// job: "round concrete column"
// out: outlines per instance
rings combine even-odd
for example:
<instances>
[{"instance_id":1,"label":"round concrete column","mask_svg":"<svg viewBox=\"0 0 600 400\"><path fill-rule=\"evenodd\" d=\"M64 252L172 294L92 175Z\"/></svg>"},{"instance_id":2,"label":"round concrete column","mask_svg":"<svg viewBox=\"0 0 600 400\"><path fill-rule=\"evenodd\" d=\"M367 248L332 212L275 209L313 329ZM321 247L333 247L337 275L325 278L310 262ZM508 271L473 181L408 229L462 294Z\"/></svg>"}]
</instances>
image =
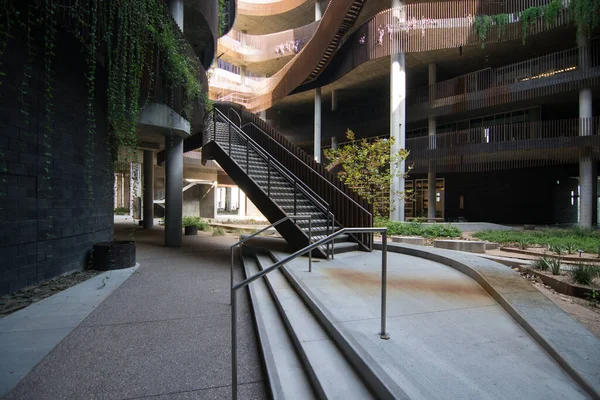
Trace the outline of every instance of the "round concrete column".
<instances>
[{"instance_id":1,"label":"round concrete column","mask_svg":"<svg viewBox=\"0 0 600 400\"><path fill-rule=\"evenodd\" d=\"M169 0L169 11L182 32L184 31L184 4L183 0Z\"/></svg>"},{"instance_id":2,"label":"round concrete column","mask_svg":"<svg viewBox=\"0 0 600 400\"><path fill-rule=\"evenodd\" d=\"M166 154L165 183L166 187L165 196L165 247L180 247L182 239L182 201L183 179L183 139L178 136L168 136L165 138L166 148Z\"/></svg>"},{"instance_id":3,"label":"round concrete column","mask_svg":"<svg viewBox=\"0 0 600 400\"><path fill-rule=\"evenodd\" d=\"M391 150L392 154L397 154L399 150L406 147L405 143L406 91L405 54L403 53L391 54L390 99L390 135L394 140ZM391 170L394 175L391 186L391 209L390 218L394 221L404 221L405 216L404 205L404 200L396 194L405 192L405 161L392 163Z\"/></svg>"},{"instance_id":4,"label":"round concrete column","mask_svg":"<svg viewBox=\"0 0 600 400\"><path fill-rule=\"evenodd\" d=\"M154 153L150 150L144 150L143 159L143 179L144 183L143 192L143 229L150 229L153 227L154 211L153 213L154 203Z\"/></svg>"},{"instance_id":5,"label":"round concrete column","mask_svg":"<svg viewBox=\"0 0 600 400\"><path fill-rule=\"evenodd\" d=\"M586 228L591 228L593 223L594 215L594 210L597 206L596 193L595 191L597 178L594 173L594 162L590 156L585 156L580 159L579 166L580 205L579 214L579 226ZM579 97L580 136L585 136L592 135L595 128L592 119L592 90L588 88L580 90Z\"/></svg>"},{"instance_id":6,"label":"round concrete column","mask_svg":"<svg viewBox=\"0 0 600 400\"><path fill-rule=\"evenodd\" d=\"M314 158L317 162L321 163L321 88L316 88L315 92L314 111Z\"/></svg>"},{"instance_id":7,"label":"round concrete column","mask_svg":"<svg viewBox=\"0 0 600 400\"><path fill-rule=\"evenodd\" d=\"M429 160L428 183L428 213L427 217L431 219L436 218L436 168L436 161L433 157L433 151L436 147L436 121L435 117L429 117L428 124L429 146L431 156ZM435 63L430 63L428 67L428 77L430 104L432 104L435 99L435 89L437 68Z\"/></svg>"}]
</instances>

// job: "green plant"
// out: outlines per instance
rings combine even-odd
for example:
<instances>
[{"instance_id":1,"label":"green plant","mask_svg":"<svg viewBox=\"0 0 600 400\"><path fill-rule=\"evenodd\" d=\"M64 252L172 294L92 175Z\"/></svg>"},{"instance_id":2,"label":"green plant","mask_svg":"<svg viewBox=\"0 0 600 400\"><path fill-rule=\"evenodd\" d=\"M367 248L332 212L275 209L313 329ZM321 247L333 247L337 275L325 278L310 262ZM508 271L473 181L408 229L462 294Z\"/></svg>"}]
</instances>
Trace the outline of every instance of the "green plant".
<instances>
[{"instance_id":1,"label":"green plant","mask_svg":"<svg viewBox=\"0 0 600 400\"><path fill-rule=\"evenodd\" d=\"M389 139L379 138L370 142L365 139L357 140L352 130L347 130L346 135L350 143L335 149L325 149L325 157L330 160L326 169L330 170L340 165L344 170L338 174L339 178L349 187L353 189L372 205L374 214L379 217L388 215L390 208L389 196L381 196L391 188L392 179L401 175L398 169L390 167L396 165L408 157L409 153L406 149L400 149L392 154L393 138ZM402 199L409 193L395 192L390 196L398 196Z\"/></svg>"},{"instance_id":2,"label":"green plant","mask_svg":"<svg viewBox=\"0 0 600 400\"><path fill-rule=\"evenodd\" d=\"M182 223L184 227L192 226L196 226L199 230L204 231L206 231L210 229L210 225L199 217L195 216L184 216L182 219Z\"/></svg>"},{"instance_id":3,"label":"green plant","mask_svg":"<svg viewBox=\"0 0 600 400\"><path fill-rule=\"evenodd\" d=\"M577 29L578 38L577 39L580 45L585 44L580 41L585 39L583 38L589 38L591 34L600 24L600 2L597 0L570 0L568 8L573 22Z\"/></svg>"},{"instance_id":4,"label":"green plant","mask_svg":"<svg viewBox=\"0 0 600 400\"><path fill-rule=\"evenodd\" d=\"M114 209L114 214L117 215L129 215L129 208L123 207L118 207Z\"/></svg>"},{"instance_id":5,"label":"green plant","mask_svg":"<svg viewBox=\"0 0 600 400\"><path fill-rule=\"evenodd\" d=\"M220 227L215 227L213 231L212 236L225 236L226 233L224 229Z\"/></svg>"},{"instance_id":6,"label":"green plant","mask_svg":"<svg viewBox=\"0 0 600 400\"><path fill-rule=\"evenodd\" d=\"M576 244L571 242L568 242L564 247L568 254L572 254L576 252L578 249Z\"/></svg>"},{"instance_id":7,"label":"green plant","mask_svg":"<svg viewBox=\"0 0 600 400\"><path fill-rule=\"evenodd\" d=\"M484 48L485 46L485 41L488 35L488 33L491 28L493 24L493 20L491 16L487 15L479 15L475 17L473 23L473 27L475 35L477 36L481 44L481 47Z\"/></svg>"},{"instance_id":8,"label":"green plant","mask_svg":"<svg viewBox=\"0 0 600 400\"><path fill-rule=\"evenodd\" d=\"M420 236L428 238L447 237L461 237L461 231L457 228L449 224L438 224L436 223L428 225L424 225L418 222L413 222L405 223L407 222L388 221L385 226L388 228L388 235L415 236Z\"/></svg>"},{"instance_id":9,"label":"green plant","mask_svg":"<svg viewBox=\"0 0 600 400\"><path fill-rule=\"evenodd\" d=\"M589 303L588 303L590 307L597 307L600 300L600 292L594 289L591 293L586 293L585 297L586 297Z\"/></svg>"},{"instance_id":10,"label":"green plant","mask_svg":"<svg viewBox=\"0 0 600 400\"><path fill-rule=\"evenodd\" d=\"M510 21L510 17L509 14L497 14L493 16L492 17L494 23L497 27L498 39L500 39L504 34L506 30L506 27Z\"/></svg>"},{"instance_id":11,"label":"green plant","mask_svg":"<svg viewBox=\"0 0 600 400\"><path fill-rule=\"evenodd\" d=\"M564 246L570 243L575 244L577 248L589 253L598 253L598 243L600 243L600 232L588 229L576 227L567 229L538 229L534 231L513 230L507 231L482 231L474 233L473 236L479 239L504 244L518 243L521 240L527 240L533 245L546 246L550 244Z\"/></svg>"},{"instance_id":12,"label":"green plant","mask_svg":"<svg viewBox=\"0 0 600 400\"><path fill-rule=\"evenodd\" d=\"M587 264L580 262L570 271L570 275L574 282L584 285L590 285L592 281L598 274L598 267L594 265Z\"/></svg>"},{"instance_id":13,"label":"green plant","mask_svg":"<svg viewBox=\"0 0 600 400\"><path fill-rule=\"evenodd\" d=\"M218 4L219 20L219 36L223 36L228 26L229 20L229 15L227 11L228 0L219 0Z\"/></svg>"},{"instance_id":14,"label":"green plant","mask_svg":"<svg viewBox=\"0 0 600 400\"><path fill-rule=\"evenodd\" d=\"M561 0L553 0L545 7L544 12L544 19L546 24L551 24L555 19L563 8Z\"/></svg>"},{"instance_id":15,"label":"green plant","mask_svg":"<svg viewBox=\"0 0 600 400\"><path fill-rule=\"evenodd\" d=\"M529 246L530 248L530 242L528 240L524 239L520 239L518 243L519 248L523 250L526 250Z\"/></svg>"},{"instance_id":16,"label":"green plant","mask_svg":"<svg viewBox=\"0 0 600 400\"><path fill-rule=\"evenodd\" d=\"M550 272L554 275L560 275L561 265L560 259L551 258L547 260Z\"/></svg>"},{"instance_id":17,"label":"green plant","mask_svg":"<svg viewBox=\"0 0 600 400\"><path fill-rule=\"evenodd\" d=\"M537 6L535 7L530 7L526 9L521 13L520 18L522 26L522 38L523 44L525 44L526 38L529 31L531 27L535 25L540 17L542 17L544 9L544 6Z\"/></svg>"},{"instance_id":18,"label":"green plant","mask_svg":"<svg viewBox=\"0 0 600 400\"><path fill-rule=\"evenodd\" d=\"M555 253L559 256L560 256L565 252L565 248L563 245L555 244L548 244L547 246L548 250Z\"/></svg>"},{"instance_id":19,"label":"green plant","mask_svg":"<svg viewBox=\"0 0 600 400\"><path fill-rule=\"evenodd\" d=\"M545 271L550 269L549 258L547 257L542 257L535 260L532 265L533 268L539 270Z\"/></svg>"}]
</instances>

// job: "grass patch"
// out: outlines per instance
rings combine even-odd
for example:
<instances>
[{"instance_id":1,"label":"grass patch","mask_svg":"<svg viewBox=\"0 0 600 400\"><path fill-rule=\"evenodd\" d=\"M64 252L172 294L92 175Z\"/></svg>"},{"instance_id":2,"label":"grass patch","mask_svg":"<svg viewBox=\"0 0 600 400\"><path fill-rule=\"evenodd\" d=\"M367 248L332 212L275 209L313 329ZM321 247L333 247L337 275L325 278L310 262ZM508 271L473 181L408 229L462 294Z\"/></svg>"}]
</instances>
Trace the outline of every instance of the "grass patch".
<instances>
[{"instance_id":1,"label":"grass patch","mask_svg":"<svg viewBox=\"0 0 600 400\"><path fill-rule=\"evenodd\" d=\"M213 231L212 236L225 236L226 233L224 229L220 227L215 227Z\"/></svg>"},{"instance_id":2,"label":"grass patch","mask_svg":"<svg viewBox=\"0 0 600 400\"><path fill-rule=\"evenodd\" d=\"M114 215L129 215L129 208L123 207L118 207L114 209Z\"/></svg>"},{"instance_id":3,"label":"grass patch","mask_svg":"<svg viewBox=\"0 0 600 400\"><path fill-rule=\"evenodd\" d=\"M574 248L580 249L587 253L597 253L600 245L600 232L589 229L576 228L567 229L543 229L531 231L522 231L518 230L512 231L483 231L473 234L473 237L480 239L507 245L519 246L520 243L527 242L533 245L546 246L550 249L561 249L560 252L564 253L566 249L571 249L572 252Z\"/></svg>"},{"instance_id":4,"label":"grass patch","mask_svg":"<svg viewBox=\"0 0 600 400\"><path fill-rule=\"evenodd\" d=\"M452 237L460 237L462 233L458 228L449 224L435 224L425 225L419 222L401 222L385 220L376 220L376 226L388 228L388 235L415 236L419 236L427 238Z\"/></svg>"}]
</instances>

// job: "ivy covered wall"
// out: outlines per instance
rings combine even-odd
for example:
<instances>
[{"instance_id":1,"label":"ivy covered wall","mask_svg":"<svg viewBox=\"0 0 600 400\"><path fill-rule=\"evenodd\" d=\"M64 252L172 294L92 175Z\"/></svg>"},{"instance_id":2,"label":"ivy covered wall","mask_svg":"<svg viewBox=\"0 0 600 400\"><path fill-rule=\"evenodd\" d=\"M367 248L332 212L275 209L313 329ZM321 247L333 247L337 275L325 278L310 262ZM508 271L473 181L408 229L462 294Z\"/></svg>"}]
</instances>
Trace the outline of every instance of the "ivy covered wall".
<instances>
[{"instance_id":1,"label":"ivy covered wall","mask_svg":"<svg viewBox=\"0 0 600 400\"><path fill-rule=\"evenodd\" d=\"M105 73L100 67L97 72L95 102L96 127L92 143L88 139L88 92L86 73L88 69L82 47L70 34L62 33L58 29L56 36L55 58L52 64L53 80L52 113L47 117L46 78L44 56L36 57L29 61L31 44L43 55L43 43L28 43L25 33L13 37L9 43L10 57L4 57L2 66L4 74L0 89L0 295L15 291L68 272L85 268L92 244L113 239L113 171L107 145L107 129L106 90L102 90L107 81Z\"/></svg>"}]
</instances>

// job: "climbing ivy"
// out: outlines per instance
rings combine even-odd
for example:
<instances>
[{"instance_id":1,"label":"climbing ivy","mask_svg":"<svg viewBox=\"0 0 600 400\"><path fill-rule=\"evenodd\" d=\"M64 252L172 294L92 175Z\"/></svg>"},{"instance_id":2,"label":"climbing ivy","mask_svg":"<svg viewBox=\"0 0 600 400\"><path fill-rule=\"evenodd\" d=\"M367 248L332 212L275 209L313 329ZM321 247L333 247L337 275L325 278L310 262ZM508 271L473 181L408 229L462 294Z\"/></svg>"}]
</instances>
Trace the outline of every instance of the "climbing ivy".
<instances>
[{"instance_id":1,"label":"climbing ivy","mask_svg":"<svg viewBox=\"0 0 600 400\"><path fill-rule=\"evenodd\" d=\"M229 0L219 0L218 5L218 9L219 13L218 18L218 24L219 36L223 36L228 27L229 21L229 17L227 9Z\"/></svg>"},{"instance_id":2,"label":"climbing ivy","mask_svg":"<svg viewBox=\"0 0 600 400\"><path fill-rule=\"evenodd\" d=\"M577 27L578 39L579 45L584 45L580 42L583 37L590 37L592 32L598 27L600 26L600 0L571 0L569 3L569 10L573 23Z\"/></svg>"}]
</instances>

